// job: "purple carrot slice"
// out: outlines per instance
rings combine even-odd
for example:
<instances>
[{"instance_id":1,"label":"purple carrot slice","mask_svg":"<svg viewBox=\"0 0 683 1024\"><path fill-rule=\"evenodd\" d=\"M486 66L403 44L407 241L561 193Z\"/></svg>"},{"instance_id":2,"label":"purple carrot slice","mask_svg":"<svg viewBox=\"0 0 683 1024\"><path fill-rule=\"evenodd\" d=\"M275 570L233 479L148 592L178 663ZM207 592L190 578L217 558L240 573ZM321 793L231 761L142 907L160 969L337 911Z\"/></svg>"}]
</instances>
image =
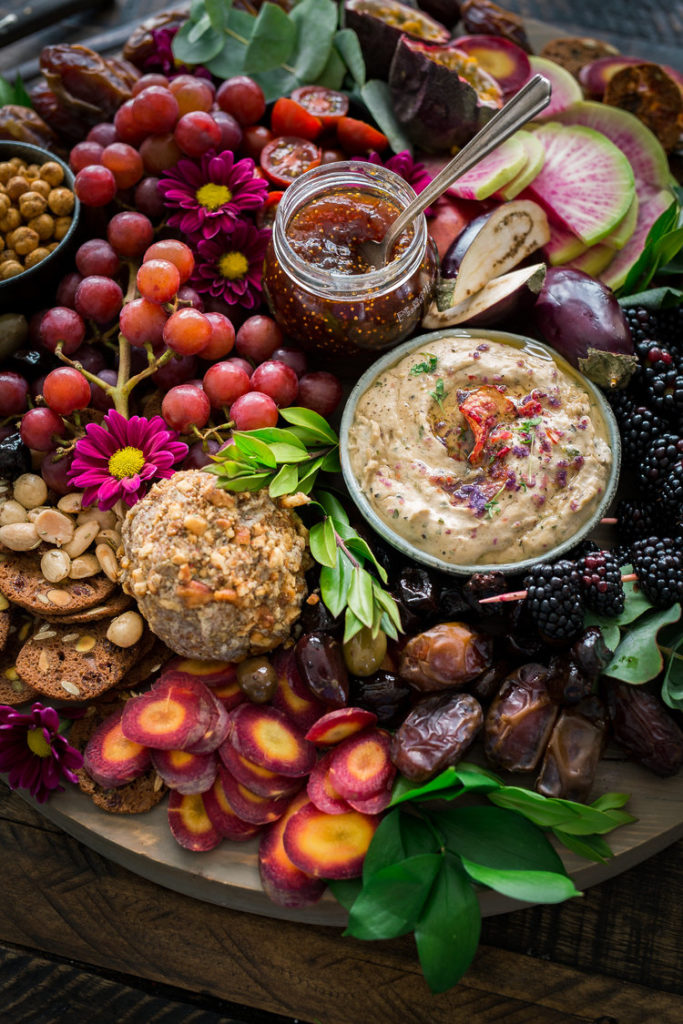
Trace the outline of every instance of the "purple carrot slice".
<instances>
[{"instance_id":1,"label":"purple carrot slice","mask_svg":"<svg viewBox=\"0 0 683 1024\"><path fill-rule=\"evenodd\" d=\"M317 746L332 746L367 727L376 724L377 716L371 711L356 707L344 707L332 711L324 715L313 724L308 731L305 738Z\"/></svg>"},{"instance_id":2,"label":"purple carrot slice","mask_svg":"<svg viewBox=\"0 0 683 1024\"><path fill-rule=\"evenodd\" d=\"M157 682L151 690L126 702L121 720L123 733L126 738L156 749L181 749L196 742L206 733L211 721L212 703L206 700L183 684Z\"/></svg>"},{"instance_id":3,"label":"purple carrot slice","mask_svg":"<svg viewBox=\"0 0 683 1024\"><path fill-rule=\"evenodd\" d=\"M330 760L333 752L329 750L317 763L309 776L306 788L309 800L321 811L333 815L346 813L352 809L350 805L337 791L330 780L329 773Z\"/></svg>"},{"instance_id":4,"label":"purple carrot slice","mask_svg":"<svg viewBox=\"0 0 683 1024\"><path fill-rule=\"evenodd\" d=\"M172 789L169 794L168 813L169 828L174 838L183 847L194 852L205 852L219 845L223 837L209 817L201 794L182 794Z\"/></svg>"},{"instance_id":5,"label":"purple carrot slice","mask_svg":"<svg viewBox=\"0 0 683 1024\"><path fill-rule=\"evenodd\" d=\"M318 718L325 714L327 707L315 697L300 675L297 664L294 649L286 650L281 649L272 656L271 662L278 676L278 687L272 699L272 705L286 715L301 731L306 732Z\"/></svg>"},{"instance_id":6,"label":"purple carrot slice","mask_svg":"<svg viewBox=\"0 0 683 1024\"><path fill-rule=\"evenodd\" d=\"M132 781L144 773L150 765L150 750L145 746L130 740L124 736L121 726L122 708L101 723L89 739L83 755L85 770L97 783L105 788L116 788Z\"/></svg>"},{"instance_id":7,"label":"purple carrot slice","mask_svg":"<svg viewBox=\"0 0 683 1024\"><path fill-rule=\"evenodd\" d=\"M390 757L390 735L383 730L371 728L349 738L333 750L330 760L329 773L330 781L339 794L345 799L362 800L374 795L386 787L395 770Z\"/></svg>"},{"instance_id":8,"label":"purple carrot slice","mask_svg":"<svg viewBox=\"0 0 683 1024\"><path fill-rule=\"evenodd\" d=\"M152 764L165 783L171 788L185 795L203 793L212 786L217 774L217 765L214 753L197 754L181 750L153 750L151 756Z\"/></svg>"},{"instance_id":9,"label":"purple carrot slice","mask_svg":"<svg viewBox=\"0 0 683 1024\"><path fill-rule=\"evenodd\" d=\"M255 825L269 824L283 815L289 805L291 797L263 797L254 793L236 780L224 766L219 765L219 775L228 800L236 814L243 820Z\"/></svg>"},{"instance_id":10,"label":"purple carrot slice","mask_svg":"<svg viewBox=\"0 0 683 1024\"><path fill-rule=\"evenodd\" d=\"M228 712L224 704L213 696L213 692L206 688L212 707L210 724L202 737L196 742L185 748L188 752L196 754L204 754L214 752L225 741L230 729L230 721Z\"/></svg>"},{"instance_id":11,"label":"purple carrot slice","mask_svg":"<svg viewBox=\"0 0 683 1024\"><path fill-rule=\"evenodd\" d=\"M169 661L165 667L164 675L172 673L177 677L182 677L196 680L210 687L223 686L236 680L236 666L234 662L216 661L202 661L197 659L185 658L179 656Z\"/></svg>"},{"instance_id":12,"label":"purple carrot slice","mask_svg":"<svg viewBox=\"0 0 683 1024\"><path fill-rule=\"evenodd\" d=\"M260 840L258 853L261 882L268 897L276 904L287 907L300 907L312 905L320 899L326 887L323 881L314 877L295 866L286 853L283 843L284 830L291 817L308 802L305 790L293 798L285 814L275 822L264 829Z\"/></svg>"},{"instance_id":13,"label":"purple carrot slice","mask_svg":"<svg viewBox=\"0 0 683 1024\"><path fill-rule=\"evenodd\" d=\"M231 736L233 746L250 761L279 774L295 777L308 775L316 760L315 747L305 739L304 735L283 713L271 707L246 703L238 706L231 714L232 729Z\"/></svg>"},{"instance_id":14,"label":"purple carrot slice","mask_svg":"<svg viewBox=\"0 0 683 1024\"><path fill-rule=\"evenodd\" d=\"M260 796L267 797L291 796L301 788L301 779L275 773L250 761L237 751L229 738L218 748L218 753L222 762L235 779L253 792Z\"/></svg>"},{"instance_id":15,"label":"purple carrot slice","mask_svg":"<svg viewBox=\"0 0 683 1024\"><path fill-rule=\"evenodd\" d=\"M284 829L283 838L284 850L291 861L301 870L320 878L333 879L360 877L364 858L380 820L379 816L365 815L355 811L333 816L320 811L312 803L308 803L291 816Z\"/></svg>"},{"instance_id":16,"label":"purple carrot slice","mask_svg":"<svg viewBox=\"0 0 683 1024\"><path fill-rule=\"evenodd\" d=\"M248 840L258 833L262 827L245 821L236 814L226 794L221 777L217 775L213 786L202 795L206 812L212 823L223 837L235 842L243 842Z\"/></svg>"}]
</instances>

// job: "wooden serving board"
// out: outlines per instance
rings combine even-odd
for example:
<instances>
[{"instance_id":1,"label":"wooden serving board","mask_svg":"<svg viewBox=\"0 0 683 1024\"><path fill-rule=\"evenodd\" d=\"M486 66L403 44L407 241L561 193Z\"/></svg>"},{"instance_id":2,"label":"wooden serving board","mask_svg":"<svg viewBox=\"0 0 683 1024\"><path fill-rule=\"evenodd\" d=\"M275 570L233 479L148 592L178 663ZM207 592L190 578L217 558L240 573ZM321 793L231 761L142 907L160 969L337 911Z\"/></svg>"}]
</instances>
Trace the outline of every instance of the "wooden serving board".
<instances>
[{"instance_id":1,"label":"wooden serving board","mask_svg":"<svg viewBox=\"0 0 683 1024\"><path fill-rule=\"evenodd\" d=\"M260 887L257 859L257 838L246 843L224 842L209 853L192 853L180 847L171 835L167 821L167 800L144 815L115 815L101 811L75 787L69 786L65 792L53 795L46 804L38 805L22 791L18 793L45 817L84 844L122 866L165 887L206 902L274 918L318 925L344 926L347 912L329 895L313 906L301 909L283 908L271 902ZM639 819L634 824L622 827L606 837L615 855L606 865L590 862L559 848L566 867L580 891L601 882L645 860L683 836L683 773L670 779L661 779L637 765L610 755L601 762L594 790L595 797L610 790L632 794L626 809ZM479 894L483 916L507 913L527 905L485 889ZM519 777L510 781L525 784Z\"/></svg>"}]
</instances>

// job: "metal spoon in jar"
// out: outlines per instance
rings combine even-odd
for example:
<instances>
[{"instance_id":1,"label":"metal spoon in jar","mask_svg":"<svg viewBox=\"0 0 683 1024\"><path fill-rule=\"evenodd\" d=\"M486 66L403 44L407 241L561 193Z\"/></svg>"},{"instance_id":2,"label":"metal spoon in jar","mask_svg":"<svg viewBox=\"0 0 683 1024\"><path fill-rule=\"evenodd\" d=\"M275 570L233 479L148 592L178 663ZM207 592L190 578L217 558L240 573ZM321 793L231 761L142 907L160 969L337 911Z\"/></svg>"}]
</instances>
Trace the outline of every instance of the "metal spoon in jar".
<instances>
[{"instance_id":1,"label":"metal spoon in jar","mask_svg":"<svg viewBox=\"0 0 683 1024\"><path fill-rule=\"evenodd\" d=\"M388 256L397 240L408 225L447 190L453 182L464 174L548 105L551 97L551 86L549 81L541 75L537 74L525 84L453 158L418 196L403 211L391 225L385 237L379 241L364 240L359 247L361 255L366 259L371 268L378 269L386 265Z\"/></svg>"}]
</instances>

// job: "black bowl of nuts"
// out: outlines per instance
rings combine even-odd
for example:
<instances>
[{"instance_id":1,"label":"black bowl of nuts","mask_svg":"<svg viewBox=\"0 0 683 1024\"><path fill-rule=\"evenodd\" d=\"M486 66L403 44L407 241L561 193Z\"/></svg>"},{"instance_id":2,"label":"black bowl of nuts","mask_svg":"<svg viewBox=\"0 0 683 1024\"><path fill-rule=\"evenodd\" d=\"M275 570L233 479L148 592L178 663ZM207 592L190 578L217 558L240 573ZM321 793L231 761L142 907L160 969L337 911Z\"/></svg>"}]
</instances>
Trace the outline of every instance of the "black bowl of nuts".
<instances>
[{"instance_id":1,"label":"black bowl of nuts","mask_svg":"<svg viewBox=\"0 0 683 1024\"><path fill-rule=\"evenodd\" d=\"M58 277L64 254L74 243L80 215L80 203L74 192L74 175L66 163L49 151L33 145L10 141L0 141L0 311L16 307L18 302L28 299L37 302L36 285L43 286L51 276Z\"/></svg>"}]
</instances>

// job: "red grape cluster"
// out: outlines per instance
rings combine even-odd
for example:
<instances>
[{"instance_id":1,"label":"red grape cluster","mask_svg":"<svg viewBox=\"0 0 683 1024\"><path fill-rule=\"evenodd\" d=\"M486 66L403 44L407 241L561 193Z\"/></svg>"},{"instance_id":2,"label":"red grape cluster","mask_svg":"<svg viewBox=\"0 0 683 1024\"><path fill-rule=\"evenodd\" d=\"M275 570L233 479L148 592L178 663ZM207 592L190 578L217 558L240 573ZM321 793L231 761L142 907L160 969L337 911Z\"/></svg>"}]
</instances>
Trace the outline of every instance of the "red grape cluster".
<instances>
[{"instance_id":1,"label":"red grape cluster","mask_svg":"<svg viewBox=\"0 0 683 1024\"><path fill-rule=\"evenodd\" d=\"M131 98L119 107L112 123L104 122L94 126L83 141L74 146L70 155L70 164L75 174L75 191L83 204L92 207L105 206L117 197L127 198L137 210L153 218L162 217L164 210L156 187L160 175L184 156L197 159L211 150L237 150L244 144L246 155L250 155L248 134L265 113L265 98L260 86L244 75L222 82L218 89L207 79L186 74L169 79L161 74L145 74L134 84Z\"/></svg>"}]
</instances>

